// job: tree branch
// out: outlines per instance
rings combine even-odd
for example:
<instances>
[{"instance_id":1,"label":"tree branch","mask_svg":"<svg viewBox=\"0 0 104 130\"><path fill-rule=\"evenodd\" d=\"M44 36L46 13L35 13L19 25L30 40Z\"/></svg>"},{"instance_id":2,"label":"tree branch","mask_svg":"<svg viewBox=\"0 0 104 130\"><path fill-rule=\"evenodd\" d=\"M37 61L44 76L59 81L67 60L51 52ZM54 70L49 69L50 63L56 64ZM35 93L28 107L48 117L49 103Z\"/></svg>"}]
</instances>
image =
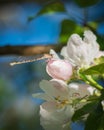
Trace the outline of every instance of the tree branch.
<instances>
[{"instance_id":1,"label":"tree branch","mask_svg":"<svg viewBox=\"0 0 104 130\"><path fill-rule=\"evenodd\" d=\"M3 3L3 4L12 3L19 3L26 2L30 2L41 3L39 4L49 1L47 0L0 0L0 4Z\"/></svg>"},{"instance_id":2,"label":"tree branch","mask_svg":"<svg viewBox=\"0 0 104 130\"><path fill-rule=\"evenodd\" d=\"M0 55L10 55L8 54L22 55L26 56L33 55L42 54L49 53L50 49L53 49L57 52L59 52L61 49L63 45L57 44L59 45L46 45L32 46L10 46L0 47Z\"/></svg>"}]
</instances>

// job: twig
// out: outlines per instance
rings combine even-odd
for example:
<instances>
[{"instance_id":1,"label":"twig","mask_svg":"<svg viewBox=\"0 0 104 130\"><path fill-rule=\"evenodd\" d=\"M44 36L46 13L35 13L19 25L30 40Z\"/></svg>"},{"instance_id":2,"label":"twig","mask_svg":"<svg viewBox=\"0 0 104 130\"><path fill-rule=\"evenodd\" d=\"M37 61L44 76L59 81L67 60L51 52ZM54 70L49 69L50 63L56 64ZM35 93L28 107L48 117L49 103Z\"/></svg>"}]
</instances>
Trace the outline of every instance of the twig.
<instances>
[{"instance_id":1,"label":"twig","mask_svg":"<svg viewBox=\"0 0 104 130\"><path fill-rule=\"evenodd\" d=\"M10 46L0 47L0 55L7 55L11 54L20 55L28 56L31 55L35 55L49 53L50 49L53 49L57 52L59 52L63 45L59 45L61 44L57 45L44 45L30 46Z\"/></svg>"}]
</instances>

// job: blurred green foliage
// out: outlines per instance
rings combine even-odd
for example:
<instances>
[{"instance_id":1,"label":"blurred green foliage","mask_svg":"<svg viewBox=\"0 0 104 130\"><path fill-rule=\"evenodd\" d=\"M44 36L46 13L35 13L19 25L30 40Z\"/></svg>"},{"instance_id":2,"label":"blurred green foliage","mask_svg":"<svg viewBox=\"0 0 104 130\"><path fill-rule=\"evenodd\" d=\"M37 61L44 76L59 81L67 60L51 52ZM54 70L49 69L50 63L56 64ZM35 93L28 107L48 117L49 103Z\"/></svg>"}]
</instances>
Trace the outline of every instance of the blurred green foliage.
<instances>
[{"instance_id":1,"label":"blurred green foliage","mask_svg":"<svg viewBox=\"0 0 104 130\"><path fill-rule=\"evenodd\" d=\"M101 0L73 0L81 7L87 7L95 4L99 2Z\"/></svg>"},{"instance_id":2,"label":"blurred green foliage","mask_svg":"<svg viewBox=\"0 0 104 130\"><path fill-rule=\"evenodd\" d=\"M64 5L61 3L63 2L57 1L52 2L54 1L50 2L52 3L45 4L41 10L34 16L30 16L28 19L28 21L30 21L37 17L38 16L45 14L45 13L52 14L56 12L65 12L66 11Z\"/></svg>"},{"instance_id":3,"label":"blurred green foliage","mask_svg":"<svg viewBox=\"0 0 104 130\"><path fill-rule=\"evenodd\" d=\"M79 34L83 33L83 28L79 25L77 25L74 21L67 19L66 19L62 21L61 26L61 30L59 38L59 43L66 44L67 41L70 35L77 32Z\"/></svg>"},{"instance_id":4,"label":"blurred green foliage","mask_svg":"<svg viewBox=\"0 0 104 130\"><path fill-rule=\"evenodd\" d=\"M88 22L88 7L95 5L101 1L99 0L72 0L76 5L83 9L83 12L82 12L84 16L82 23L83 24L79 24L74 20L76 19L69 19L71 18L64 19L61 23L61 29L59 37L59 43L64 44L66 44L69 37L72 33L76 33L80 35L82 35L84 30L88 29L91 30L97 35L98 39L97 38L99 45L100 43L101 50L104 50L104 36L99 35L96 30L97 30L98 26L102 20L101 21L97 20L98 21L92 21ZM44 4L40 4L42 5L42 7L39 12L35 15L29 17L28 20L30 21L34 19L39 16L46 14L49 14L60 13L58 12L62 13L62 12L66 14L69 18L69 13L67 11L65 6L65 2L71 2L68 0L63 1L61 0L45 0ZM39 0L38 3L40 3Z\"/></svg>"}]
</instances>

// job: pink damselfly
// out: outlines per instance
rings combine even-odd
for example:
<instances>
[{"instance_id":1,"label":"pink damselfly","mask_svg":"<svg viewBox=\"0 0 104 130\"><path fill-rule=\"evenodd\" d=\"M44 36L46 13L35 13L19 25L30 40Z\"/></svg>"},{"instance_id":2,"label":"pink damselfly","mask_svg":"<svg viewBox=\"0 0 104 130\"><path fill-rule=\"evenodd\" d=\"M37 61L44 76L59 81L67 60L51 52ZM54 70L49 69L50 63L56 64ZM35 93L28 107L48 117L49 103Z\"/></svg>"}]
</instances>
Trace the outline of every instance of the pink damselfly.
<instances>
[{"instance_id":1,"label":"pink damselfly","mask_svg":"<svg viewBox=\"0 0 104 130\"><path fill-rule=\"evenodd\" d=\"M23 56L17 59L16 60L16 61L11 62L10 65L13 66L19 64L27 63L31 62L40 61L38 60L48 59L52 58L52 55L50 54L44 54L42 55L40 57L40 55L34 58L35 57L30 58L30 59L27 57L24 58Z\"/></svg>"}]
</instances>

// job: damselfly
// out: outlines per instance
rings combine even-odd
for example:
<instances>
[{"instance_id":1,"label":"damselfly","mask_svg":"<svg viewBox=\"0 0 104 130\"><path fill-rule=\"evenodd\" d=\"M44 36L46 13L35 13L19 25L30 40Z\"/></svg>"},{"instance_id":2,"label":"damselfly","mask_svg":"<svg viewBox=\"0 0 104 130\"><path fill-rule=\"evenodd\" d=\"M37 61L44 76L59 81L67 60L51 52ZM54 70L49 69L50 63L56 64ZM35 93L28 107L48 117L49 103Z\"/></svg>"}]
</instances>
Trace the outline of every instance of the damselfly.
<instances>
[{"instance_id":1,"label":"damselfly","mask_svg":"<svg viewBox=\"0 0 104 130\"><path fill-rule=\"evenodd\" d=\"M17 58L16 61L11 62L10 65L13 66L19 64L27 63L32 62L38 61L39 60L48 59L52 58L52 55L50 54L46 54L42 55L41 56L39 55L34 57L34 56L29 57L31 56L28 57L24 57L22 56ZM30 58L30 59L29 60L29 58Z\"/></svg>"},{"instance_id":2,"label":"damselfly","mask_svg":"<svg viewBox=\"0 0 104 130\"><path fill-rule=\"evenodd\" d=\"M51 58L59 59L59 57L57 54L53 49L50 49L50 51L49 54L44 54L44 55L37 55L37 56L35 56L35 58L33 57L30 60L29 57L25 57L23 58L23 57L21 57L15 60L17 60L10 63L11 66L13 66L13 65L17 65L17 64L23 64L23 63L34 62L34 61L42 60L42 59L50 59ZM25 58L25 59L24 59Z\"/></svg>"}]
</instances>

